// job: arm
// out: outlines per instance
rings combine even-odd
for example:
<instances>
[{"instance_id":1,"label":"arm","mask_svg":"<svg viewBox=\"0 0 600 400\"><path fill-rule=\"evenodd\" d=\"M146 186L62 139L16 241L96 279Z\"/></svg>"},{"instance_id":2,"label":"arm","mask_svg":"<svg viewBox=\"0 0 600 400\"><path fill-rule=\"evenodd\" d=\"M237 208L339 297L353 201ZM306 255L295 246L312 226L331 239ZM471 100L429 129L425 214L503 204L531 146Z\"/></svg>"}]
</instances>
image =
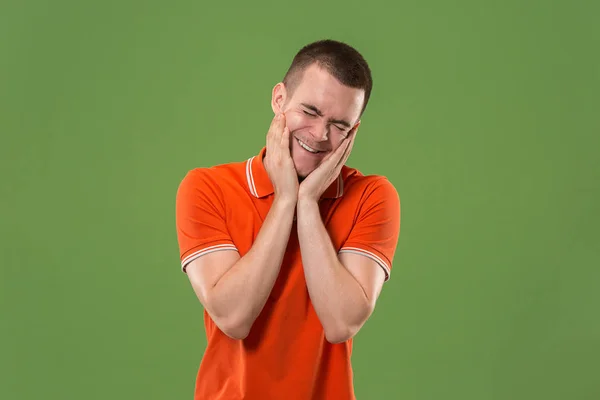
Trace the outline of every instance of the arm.
<instances>
[{"instance_id":1,"label":"arm","mask_svg":"<svg viewBox=\"0 0 600 400\"><path fill-rule=\"evenodd\" d=\"M317 202L313 199L300 198L298 202L298 234L307 285L314 308L323 326L327 340L332 343L339 343L347 340L356 334L372 314L384 283L389 277L389 272L399 233L400 213L399 198L393 186L386 181L381 181L385 184L376 185L361 206L361 213L349 237L338 254L322 221Z\"/></svg>"},{"instance_id":2,"label":"arm","mask_svg":"<svg viewBox=\"0 0 600 400\"><path fill-rule=\"evenodd\" d=\"M218 327L226 334L235 339L242 339L247 336L252 325L264 306L278 275L290 234L295 206L294 202L282 200L275 200L253 245L247 254L240 258L238 253L233 251L217 251L198 258L189 264L187 271L192 286L198 298Z\"/></svg>"},{"instance_id":3,"label":"arm","mask_svg":"<svg viewBox=\"0 0 600 400\"><path fill-rule=\"evenodd\" d=\"M349 253L341 254L339 259L322 221L317 202L298 202L298 234L307 285L310 297L316 312L323 326L327 340L332 343L339 343L347 340L355 335L371 315L385 279L385 274L381 267L371 260L363 256Z\"/></svg>"},{"instance_id":4,"label":"arm","mask_svg":"<svg viewBox=\"0 0 600 400\"><path fill-rule=\"evenodd\" d=\"M332 184L338 176L352 149L360 122L358 122L332 154L328 155L316 169L308 175L299 188L297 209L299 241L306 281L311 301L324 330L326 338L331 343L343 342L354 336L367 320L373 311L384 281L388 279L400 229L400 204L399 197L395 189L387 179L380 179L367 187L361 195L360 211L349 236L340 250L338 257L320 215L318 201L328 186Z\"/></svg>"},{"instance_id":5,"label":"arm","mask_svg":"<svg viewBox=\"0 0 600 400\"><path fill-rule=\"evenodd\" d=\"M267 137L267 153L264 164L274 188L274 200L263 224L250 250L241 259L229 234L225 218L225 199L219 188L218 177L212 177L203 170L197 170L187 176L179 187L177 198L177 227L183 270L187 272L194 291L207 312L222 332L235 339L244 339L263 308L277 278L290 235L297 197L298 180L289 151L289 131L285 126L285 117L273 118Z\"/></svg>"}]
</instances>

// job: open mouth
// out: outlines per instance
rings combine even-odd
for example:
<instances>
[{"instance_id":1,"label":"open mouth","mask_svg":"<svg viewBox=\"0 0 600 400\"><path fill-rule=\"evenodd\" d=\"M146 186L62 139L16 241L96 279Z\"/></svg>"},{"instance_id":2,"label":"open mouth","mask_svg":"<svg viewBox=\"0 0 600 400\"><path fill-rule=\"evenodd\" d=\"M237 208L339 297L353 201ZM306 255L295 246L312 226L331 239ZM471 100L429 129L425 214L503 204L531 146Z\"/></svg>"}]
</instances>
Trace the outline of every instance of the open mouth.
<instances>
[{"instance_id":1,"label":"open mouth","mask_svg":"<svg viewBox=\"0 0 600 400\"><path fill-rule=\"evenodd\" d=\"M311 153L316 154L323 152L312 148L303 142L299 139L296 139L301 147L307 151Z\"/></svg>"}]
</instances>

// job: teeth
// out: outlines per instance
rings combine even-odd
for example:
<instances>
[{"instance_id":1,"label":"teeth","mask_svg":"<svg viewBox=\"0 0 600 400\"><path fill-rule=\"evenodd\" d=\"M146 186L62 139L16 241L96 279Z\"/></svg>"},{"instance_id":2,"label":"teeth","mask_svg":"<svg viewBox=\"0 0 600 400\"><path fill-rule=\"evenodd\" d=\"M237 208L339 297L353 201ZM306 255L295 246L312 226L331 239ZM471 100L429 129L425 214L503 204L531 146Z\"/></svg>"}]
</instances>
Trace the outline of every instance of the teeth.
<instances>
[{"instance_id":1,"label":"teeth","mask_svg":"<svg viewBox=\"0 0 600 400\"><path fill-rule=\"evenodd\" d=\"M297 139L300 146L307 150L308 151L312 153L317 153L320 151L313 149L301 141L302 140Z\"/></svg>"}]
</instances>

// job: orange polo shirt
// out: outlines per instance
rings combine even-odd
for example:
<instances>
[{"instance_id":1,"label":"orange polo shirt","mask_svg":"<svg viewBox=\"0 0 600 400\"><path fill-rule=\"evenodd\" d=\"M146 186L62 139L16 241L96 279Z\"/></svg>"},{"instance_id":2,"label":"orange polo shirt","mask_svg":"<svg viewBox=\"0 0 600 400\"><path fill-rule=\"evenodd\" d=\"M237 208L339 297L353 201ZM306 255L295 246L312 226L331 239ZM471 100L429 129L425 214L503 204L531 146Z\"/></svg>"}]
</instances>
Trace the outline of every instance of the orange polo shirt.
<instances>
[{"instance_id":1,"label":"orange polo shirt","mask_svg":"<svg viewBox=\"0 0 600 400\"><path fill-rule=\"evenodd\" d=\"M291 400L355 400L351 361L352 339L340 344L330 344L325 338L323 329L310 300L303 271L295 221L280 271L269 298L246 339L236 340L224 335L204 310L207 346L197 374L194 400L235 400L240 399L261 400L280 399ZM272 204L274 197L273 187L263 164L266 147L247 161L190 170L179 186L176 202L176 222L182 270L194 259L214 251L237 251L243 257L250 249ZM344 166L338 179L326 190L319 204L325 226L337 251L360 254L377 262L389 278L400 229L400 201L396 190L386 178L381 176L364 176L357 170Z\"/></svg>"}]
</instances>

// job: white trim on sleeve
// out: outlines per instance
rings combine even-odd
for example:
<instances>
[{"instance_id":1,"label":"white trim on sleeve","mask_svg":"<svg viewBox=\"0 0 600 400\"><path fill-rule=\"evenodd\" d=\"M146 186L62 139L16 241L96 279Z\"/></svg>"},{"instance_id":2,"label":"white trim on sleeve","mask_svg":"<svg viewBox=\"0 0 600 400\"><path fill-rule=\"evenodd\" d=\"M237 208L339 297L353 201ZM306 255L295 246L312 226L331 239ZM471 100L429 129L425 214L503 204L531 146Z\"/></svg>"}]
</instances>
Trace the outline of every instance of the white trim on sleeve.
<instances>
[{"instance_id":1,"label":"white trim on sleeve","mask_svg":"<svg viewBox=\"0 0 600 400\"><path fill-rule=\"evenodd\" d=\"M360 248L352 247L344 247L337 253L344 253L342 252L357 254L365 256L375 261L384 269L385 275L385 281L388 281L390 278L391 272L390 268L384 260L380 257L373 253Z\"/></svg>"},{"instance_id":2,"label":"white trim on sleeve","mask_svg":"<svg viewBox=\"0 0 600 400\"><path fill-rule=\"evenodd\" d=\"M208 247L197 251L189 255L182 260L181 264L182 272L185 272L185 268L187 264L196 259L206 254L218 251L226 250L230 250L239 251L233 244L222 244Z\"/></svg>"}]
</instances>

